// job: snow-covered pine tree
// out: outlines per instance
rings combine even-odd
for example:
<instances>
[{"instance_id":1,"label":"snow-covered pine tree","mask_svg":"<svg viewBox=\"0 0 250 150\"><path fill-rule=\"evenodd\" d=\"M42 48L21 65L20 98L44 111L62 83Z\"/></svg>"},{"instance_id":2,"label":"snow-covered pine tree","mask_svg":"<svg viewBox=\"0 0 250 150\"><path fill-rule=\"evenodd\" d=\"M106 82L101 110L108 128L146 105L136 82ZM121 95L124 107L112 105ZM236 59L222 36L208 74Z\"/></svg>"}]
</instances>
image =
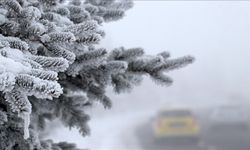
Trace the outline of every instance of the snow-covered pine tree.
<instances>
[{"instance_id":1,"label":"snow-covered pine tree","mask_svg":"<svg viewBox=\"0 0 250 150\"><path fill-rule=\"evenodd\" d=\"M60 119L65 126L78 128L80 132L83 136L90 133L87 124L89 117L84 111L96 102L102 103L106 109L111 107L111 100L106 94L105 90L108 86L112 86L115 92L119 93L130 90L141 82L143 75L148 75L158 83L165 85L170 85L173 81L163 73L182 67L193 62L193 57L187 56L175 59L170 59L169 53L163 52L154 56L145 55L143 49L139 48L126 49L122 47L109 51L103 48L96 48L96 46L105 35L105 31L101 30L101 26L104 22L115 21L123 17L126 10L132 7L133 3L129 0L72 0L68 1L60 0L0 0L0 150L75 150L75 145L64 142L60 143L54 143L50 140L43 141L39 139L39 134L44 128L47 121L55 119Z\"/></svg>"}]
</instances>

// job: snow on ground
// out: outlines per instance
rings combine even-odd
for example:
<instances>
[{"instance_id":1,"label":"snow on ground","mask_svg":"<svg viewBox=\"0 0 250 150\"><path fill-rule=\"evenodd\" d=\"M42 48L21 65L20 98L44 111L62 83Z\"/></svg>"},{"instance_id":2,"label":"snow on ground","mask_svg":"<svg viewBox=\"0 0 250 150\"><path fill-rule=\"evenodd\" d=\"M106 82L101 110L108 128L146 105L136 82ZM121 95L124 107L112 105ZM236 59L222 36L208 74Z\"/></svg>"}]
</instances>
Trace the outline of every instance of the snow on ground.
<instances>
[{"instance_id":1,"label":"snow on ground","mask_svg":"<svg viewBox=\"0 0 250 150\"><path fill-rule=\"evenodd\" d=\"M135 136L137 127L146 122L149 121L156 112L163 108L164 104L160 103L158 98L156 98L152 101L151 105L146 104L141 106L139 105L141 101L138 99L139 102L133 100L133 94L129 96L127 95L120 95L120 101L113 96L113 98L118 101L114 101L114 107L110 110L104 110L97 106L90 111L89 113L91 117L89 124L91 131L91 135L87 137L82 137L76 129L69 130L68 128L60 127L58 129L52 130L54 131L52 135L48 136L49 139L52 139L56 142L65 141L69 142L76 143L79 148L85 148L93 150L141 150L140 141L139 143L136 134ZM133 107L128 107L126 104L133 101ZM178 102L177 98L172 97L168 99L174 100ZM171 108L172 104L166 102L167 106ZM192 107L187 105L186 105L188 107ZM122 100L124 97L124 101Z\"/></svg>"},{"instance_id":2,"label":"snow on ground","mask_svg":"<svg viewBox=\"0 0 250 150\"><path fill-rule=\"evenodd\" d=\"M111 115L104 115L101 117L93 117L89 124L91 128L91 136L83 138L76 129L69 130L69 129L61 127L61 128L55 130L53 135L49 135L51 136L47 137L52 139L56 142L62 141L66 141L76 143L79 148L85 148L95 150L141 150L136 138L135 133L135 129L137 125L149 118L152 113L151 111L145 112L134 112L118 113L114 113Z\"/></svg>"}]
</instances>

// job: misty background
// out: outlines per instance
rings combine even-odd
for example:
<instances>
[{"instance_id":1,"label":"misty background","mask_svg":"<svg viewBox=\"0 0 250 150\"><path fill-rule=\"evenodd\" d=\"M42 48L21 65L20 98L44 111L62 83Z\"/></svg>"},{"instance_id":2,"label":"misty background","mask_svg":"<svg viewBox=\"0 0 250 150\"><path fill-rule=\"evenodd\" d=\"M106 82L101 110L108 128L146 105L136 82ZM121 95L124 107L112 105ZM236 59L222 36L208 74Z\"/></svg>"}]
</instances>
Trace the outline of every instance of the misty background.
<instances>
[{"instance_id":1,"label":"misty background","mask_svg":"<svg viewBox=\"0 0 250 150\"><path fill-rule=\"evenodd\" d=\"M135 87L132 92L119 95L114 94L110 88L110 96L113 100L113 108L110 110L105 110L98 105L89 111L93 118L90 122L90 126L92 133L90 137L82 138L74 129L70 131L63 128L57 130L50 137L58 141L68 140L70 142L77 142L79 147L96 149L99 146L106 147L100 150L110 150L113 144L119 145L118 141L123 138L116 132L124 132L133 134L125 124L136 124L137 119L161 108L177 105L188 106L198 108L210 106L212 107L224 103L238 103L243 105L250 103L250 96L249 92L250 86L250 27L250 2L246 1L185 1L135 1L135 6L127 12L126 16L120 21L108 23L103 26L107 33L106 38L102 41L101 46L110 49L122 46L127 48L138 47L143 47L148 54L156 54L164 50L170 51L172 58L187 55L193 55L196 59L195 63L185 68L169 73L174 81L173 85L169 87L159 86L152 82L149 78L145 77L144 81L139 87ZM114 136L113 130L116 134Z\"/></svg>"}]
</instances>

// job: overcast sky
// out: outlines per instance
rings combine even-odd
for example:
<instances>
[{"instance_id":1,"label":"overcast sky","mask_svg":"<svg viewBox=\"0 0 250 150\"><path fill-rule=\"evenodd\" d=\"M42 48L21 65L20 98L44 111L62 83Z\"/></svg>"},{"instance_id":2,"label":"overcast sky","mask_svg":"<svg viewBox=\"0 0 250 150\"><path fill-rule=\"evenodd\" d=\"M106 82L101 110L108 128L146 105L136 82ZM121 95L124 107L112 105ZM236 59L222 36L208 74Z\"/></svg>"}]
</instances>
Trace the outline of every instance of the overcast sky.
<instances>
[{"instance_id":1,"label":"overcast sky","mask_svg":"<svg viewBox=\"0 0 250 150\"><path fill-rule=\"evenodd\" d=\"M139 46L144 48L147 53L154 54L163 50L167 50L175 57L186 55L186 54L196 56L196 62L186 68L174 72L170 74L174 80L173 86L169 88L155 86L153 83L146 81L142 86L135 89L130 95L139 99L146 99L152 102L152 98L164 100L170 96L174 99L184 100L186 104L196 100L210 102L227 99L233 95L238 95L242 97L250 97L249 93L250 85L250 50L250 2L239 2L235 1L213 2L200 1L196 2L188 1L187 2L179 1L175 2L171 1L136 1L134 8L127 12L126 17L120 21L109 23L104 26L107 33L106 39L102 41L106 47L112 48L122 46L129 48ZM146 98L143 91L150 91L150 95ZM126 99L129 95L125 95L121 98Z\"/></svg>"}]
</instances>

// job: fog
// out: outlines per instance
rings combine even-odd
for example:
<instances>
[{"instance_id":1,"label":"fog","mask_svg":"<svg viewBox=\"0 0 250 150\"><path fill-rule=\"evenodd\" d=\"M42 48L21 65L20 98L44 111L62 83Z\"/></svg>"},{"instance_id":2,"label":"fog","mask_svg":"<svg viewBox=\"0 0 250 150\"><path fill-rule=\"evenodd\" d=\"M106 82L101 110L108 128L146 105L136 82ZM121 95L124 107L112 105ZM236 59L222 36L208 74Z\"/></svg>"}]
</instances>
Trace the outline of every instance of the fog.
<instances>
[{"instance_id":1,"label":"fog","mask_svg":"<svg viewBox=\"0 0 250 150\"><path fill-rule=\"evenodd\" d=\"M243 97L249 97L249 83L250 67L246 67L250 62L249 56L250 42L250 2L239 2L235 1L221 2L191 2L193 1L183 2L155 1L136 1L134 8L128 12L126 17L120 21L104 25L107 32L106 40L102 40L106 47L113 48L118 47L122 45L126 47L143 47L148 54L155 54L163 50L169 51L173 57L188 55L195 56L196 62L192 65L180 70L169 73L174 80L174 84L168 88L157 86L146 79L143 85L135 89L129 96L136 97L143 102L148 101L152 101L152 97L165 101L171 100L167 97L173 97L185 103L189 103L195 99L205 105L205 103L212 103L226 99L232 96L239 95ZM149 93L147 97L143 94Z\"/></svg>"},{"instance_id":2,"label":"fog","mask_svg":"<svg viewBox=\"0 0 250 150\"><path fill-rule=\"evenodd\" d=\"M157 85L146 77L144 81L139 87L135 87L132 92L119 95L113 94L111 89L109 94L113 100L113 109L104 111L99 105L89 113L94 117L90 124L92 131L92 135L87 138L82 138L74 131L68 140L73 142L77 141L81 147L93 148L97 148L100 143L108 142L99 150L111 150L112 142L121 146L124 136L113 135L109 130L116 129L120 132L128 132L129 129L124 127L125 122L130 122L129 127L136 123L141 116L146 116L157 109L179 105L184 106L189 106L195 108L214 107L220 104L230 103L244 105L250 103L249 97L250 81L249 77L250 73L250 41L250 2L226 1L221 2L193 1L136 1L134 8L127 12L126 16L122 20L106 24L103 26L107 34L101 45L110 49L117 47L123 46L127 48L136 47L143 47L148 54L156 54L162 51L170 51L172 58L187 55L193 55L196 59L195 63L183 69L173 71L168 75L173 78L174 82L172 86L166 87ZM60 140L66 137L60 138L59 132L55 139ZM134 140L135 144L135 138L131 135L130 142Z\"/></svg>"}]
</instances>

